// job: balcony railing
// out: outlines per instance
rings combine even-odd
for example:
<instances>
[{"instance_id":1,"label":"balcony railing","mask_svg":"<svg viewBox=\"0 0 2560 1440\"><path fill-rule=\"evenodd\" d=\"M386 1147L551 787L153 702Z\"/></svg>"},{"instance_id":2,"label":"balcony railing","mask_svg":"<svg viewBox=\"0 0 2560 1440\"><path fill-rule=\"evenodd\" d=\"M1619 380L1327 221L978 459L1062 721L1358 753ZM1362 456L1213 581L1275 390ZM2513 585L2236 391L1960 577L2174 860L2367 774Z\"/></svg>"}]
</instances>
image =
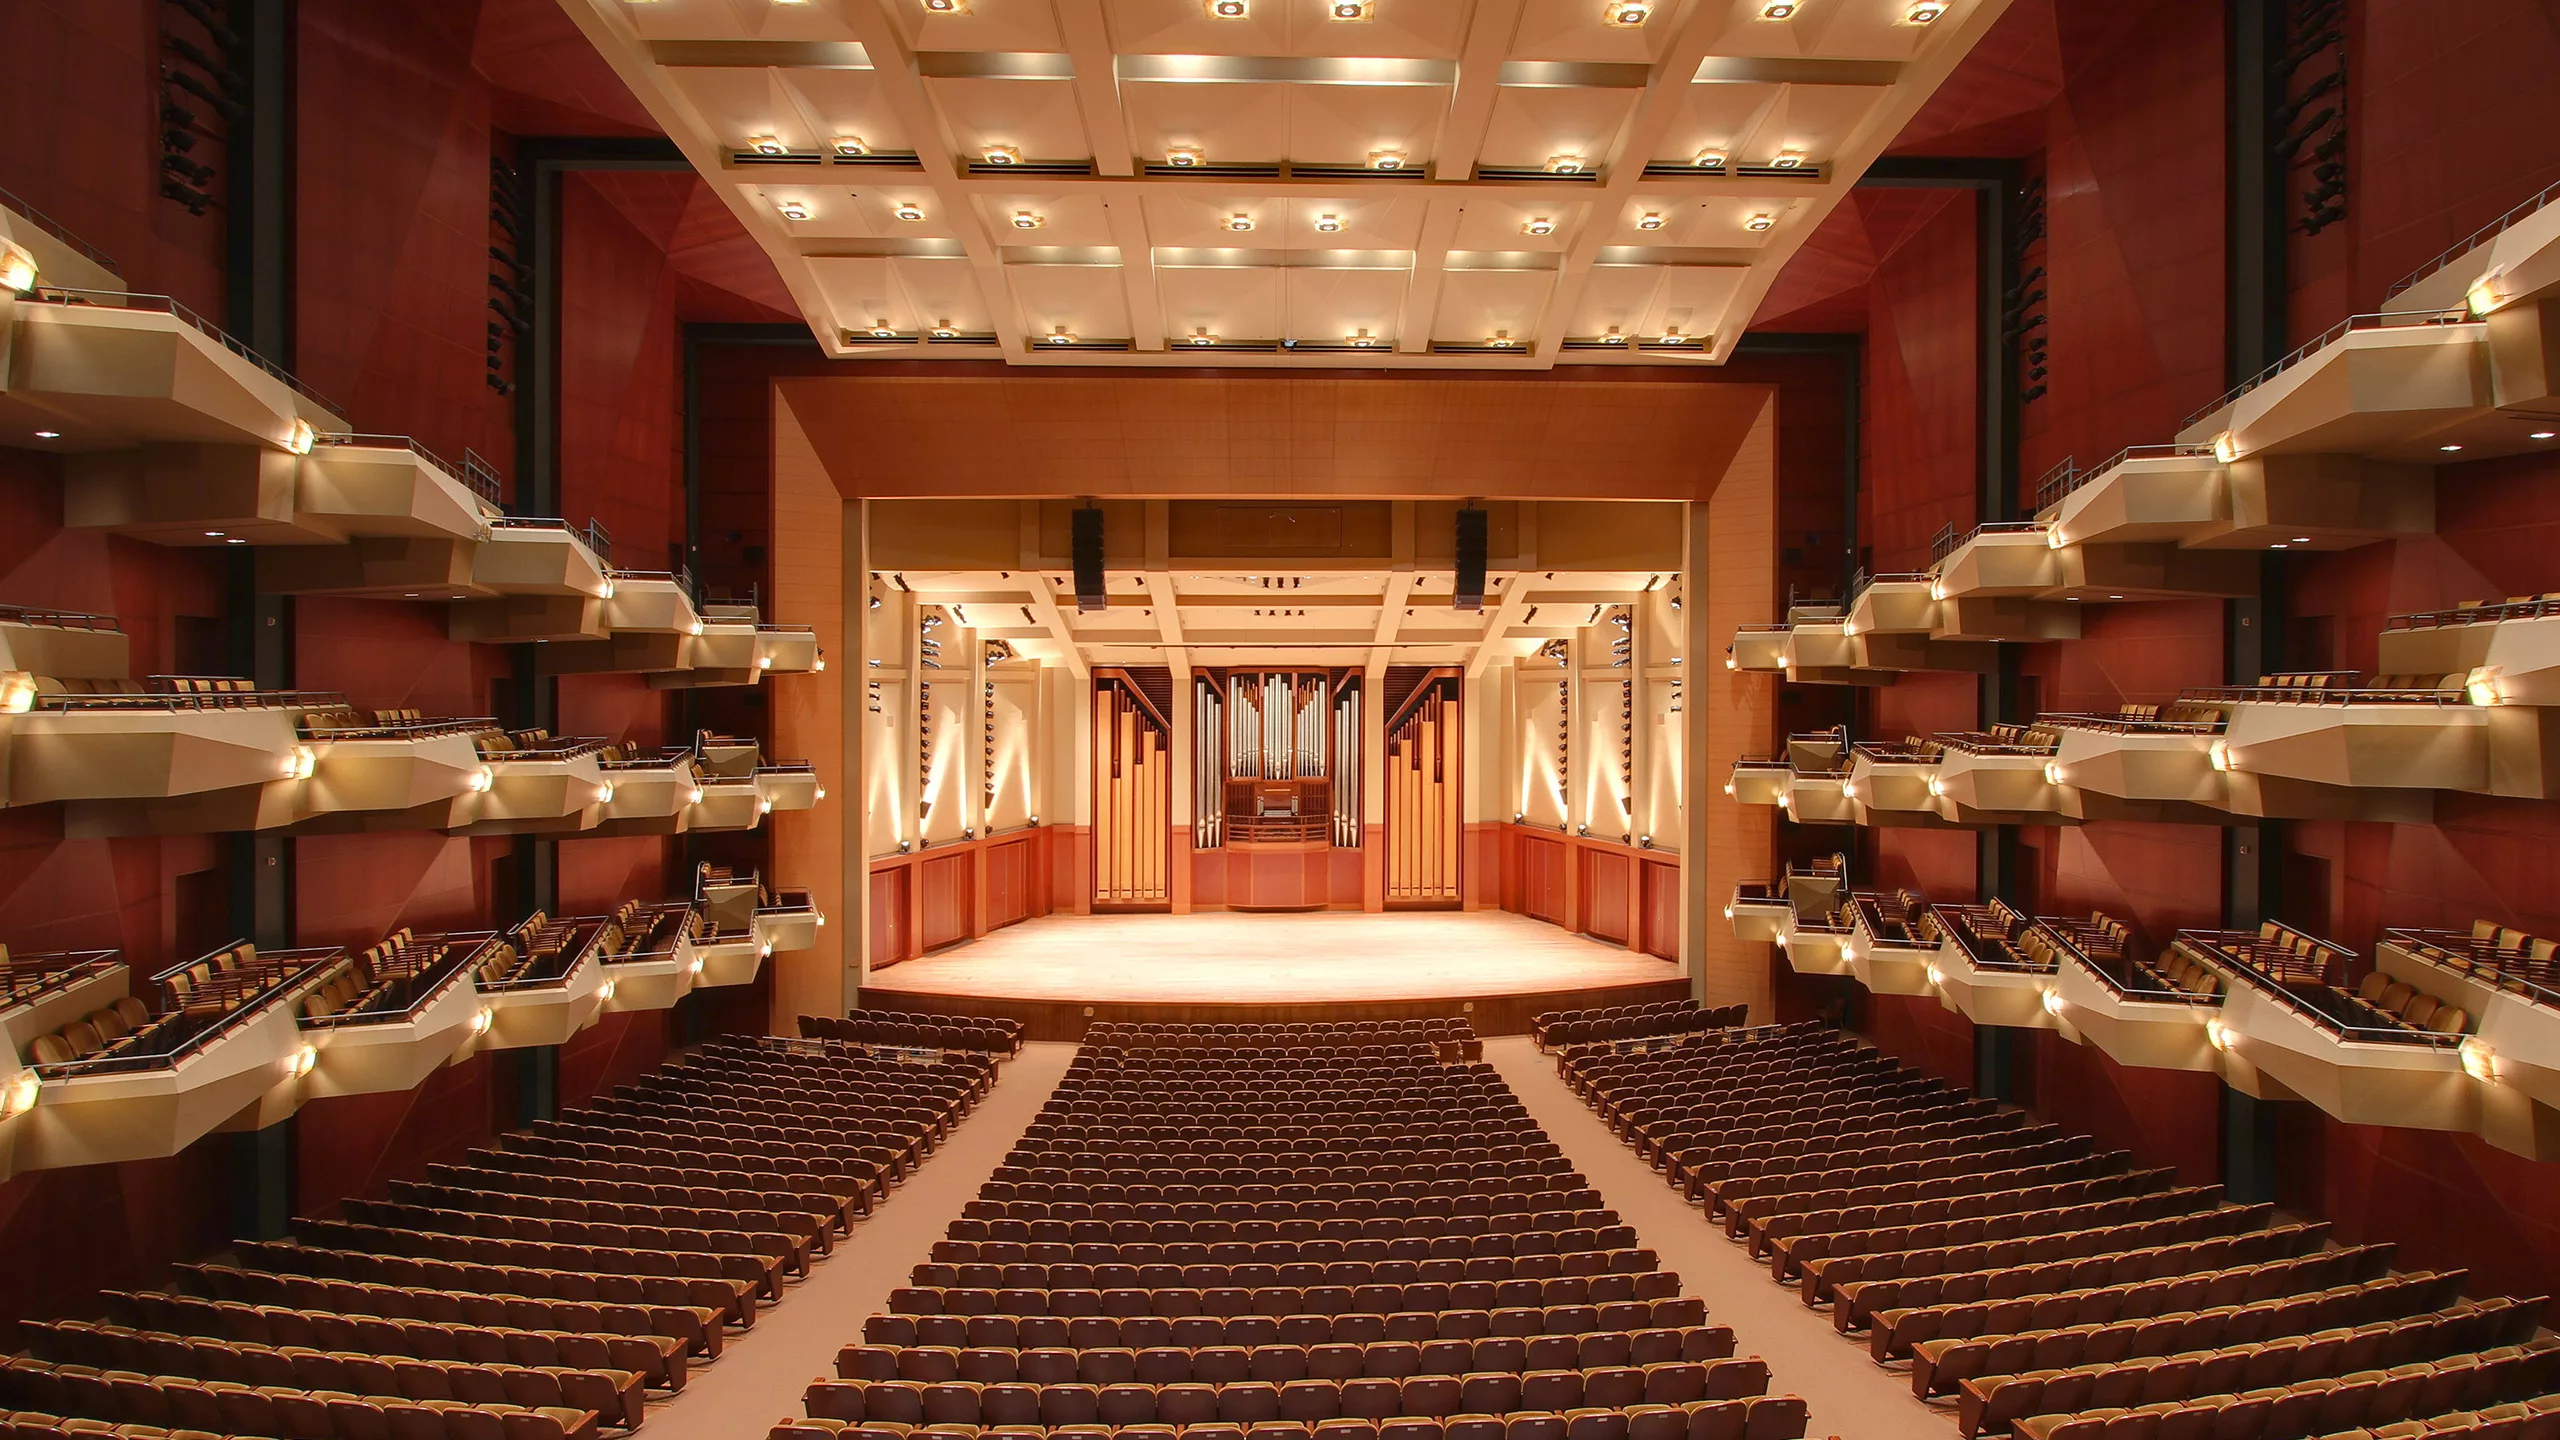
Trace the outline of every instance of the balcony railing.
<instances>
[{"instance_id":1,"label":"balcony railing","mask_svg":"<svg viewBox=\"0 0 2560 1440\"><path fill-rule=\"evenodd\" d=\"M501 723L492 716L406 719L355 724L306 719L300 727L302 739L340 741L359 740L410 741L458 735L475 735L501 730Z\"/></svg>"},{"instance_id":2,"label":"balcony railing","mask_svg":"<svg viewBox=\"0 0 2560 1440\"><path fill-rule=\"evenodd\" d=\"M2394 298L2449 266L2455 260L2487 243L2560 196L2560 185L2554 185L2529 198L2433 258L2395 283L2386 292L2385 301Z\"/></svg>"},{"instance_id":3,"label":"balcony railing","mask_svg":"<svg viewBox=\"0 0 2560 1440\"><path fill-rule=\"evenodd\" d=\"M2142 1003L2182 1004L2197 1007L2219 1007L2222 997L2217 993L2191 991L2170 983L2136 960L2128 951L2094 953L2071 936L2057 931L2048 931L2060 956L2075 961L2118 999Z\"/></svg>"},{"instance_id":4,"label":"balcony railing","mask_svg":"<svg viewBox=\"0 0 2560 1440\"><path fill-rule=\"evenodd\" d=\"M2470 704L2467 692L2459 688L2380 688L2356 684L2363 677L2357 672L2318 672L2301 678L2319 683L2188 688L2180 693L2180 703L2200 704L2267 703L2325 705L2382 704L2453 706Z\"/></svg>"},{"instance_id":5,"label":"balcony railing","mask_svg":"<svg viewBox=\"0 0 2560 1440\"><path fill-rule=\"evenodd\" d=\"M2073 460L2067 459L2039 481L2034 497L2034 509L2041 513L2129 461L2140 459L2198 457L2212 454L2211 447L2170 443L2131 446L2121 450L2094 468L2083 470L2077 468Z\"/></svg>"},{"instance_id":6,"label":"balcony railing","mask_svg":"<svg viewBox=\"0 0 2560 1440\"><path fill-rule=\"evenodd\" d=\"M122 632L118 617L70 611L4 605L0 605L0 623L99 632Z\"/></svg>"},{"instance_id":7,"label":"balcony railing","mask_svg":"<svg viewBox=\"0 0 2560 1440\"><path fill-rule=\"evenodd\" d=\"M2396 1022L2376 1023L2383 1013L2357 1000L2347 988L2354 956L2289 927L2275 926L2276 935L2194 930L2180 932L2180 937L2243 981L2325 1032L2347 1041L2453 1049L2466 1038L2460 1033L2424 1030Z\"/></svg>"},{"instance_id":8,"label":"balcony railing","mask_svg":"<svg viewBox=\"0 0 2560 1440\"><path fill-rule=\"evenodd\" d=\"M2560 617L2560 594L2545 594L2529 598L2512 599L2502 602L2470 602L2451 609L2391 616L2385 621L2384 631L2424 630L2519 619Z\"/></svg>"},{"instance_id":9,"label":"balcony railing","mask_svg":"<svg viewBox=\"0 0 2560 1440\"><path fill-rule=\"evenodd\" d=\"M48 215L5 188L0 188L0 205L108 271L119 272L120 268L110 257L95 248Z\"/></svg>"},{"instance_id":10,"label":"balcony railing","mask_svg":"<svg viewBox=\"0 0 2560 1440\"><path fill-rule=\"evenodd\" d=\"M500 478L473 452L466 450L466 461L460 466L448 461L411 437L349 433L327 433L317 437L316 444L374 449L403 449L478 497L494 509L503 510Z\"/></svg>"},{"instance_id":11,"label":"balcony railing","mask_svg":"<svg viewBox=\"0 0 2560 1440\"><path fill-rule=\"evenodd\" d=\"M237 967L183 989L171 983L201 962L187 962L151 978L160 998L152 1020L132 1035L129 1047L76 1060L37 1065L38 1073L51 1080L169 1068L275 1009L278 1004L298 1000L304 984L344 958L345 951L334 946L261 952ZM208 994L222 1004L218 1011L203 1003ZM259 988L242 994L253 980Z\"/></svg>"},{"instance_id":12,"label":"balcony railing","mask_svg":"<svg viewBox=\"0 0 2560 1440\"><path fill-rule=\"evenodd\" d=\"M2560 958L2532 954L2531 950L2504 947L2466 932L2395 928L2382 931L2383 938L2416 958L2543 1006L2560 1009Z\"/></svg>"},{"instance_id":13,"label":"balcony railing","mask_svg":"<svg viewBox=\"0 0 2560 1440\"><path fill-rule=\"evenodd\" d=\"M1932 565L1941 564L1957 549L1981 537L1991 535L2040 533L2047 527L2041 522L2032 520L1983 522L1962 533L1957 532L1952 524L1942 526L1932 539Z\"/></svg>"},{"instance_id":14,"label":"balcony railing","mask_svg":"<svg viewBox=\"0 0 2560 1440\"><path fill-rule=\"evenodd\" d=\"M361 1008L352 1007L319 1016L305 1016L300 1023L308 1030L400 1022L456 987L504 941L496 932L473 933L417 937L388 965L372 972L372 1004Z\"/></svg>"},{"instance_id":15,"label":"balcony railing","mask_svg":"<svg viewBox=\"0 0 2560 1440\"><path fill-rule=\"evenodd\" d=\"M145 681L146 689L138 692L77 694L57 693L39 695L36 702L39 709L62 711L97 710L123 710L212 711L258 709L346 709L346 698L338 692L284 690L264 691L246 688L250 682L227 677L153 676ZM217 685L243 688L212 689Z\"/></svg>"},{"instance_id":16,"label":"balcony railing","mask_svg":"<svg viewBox=\"0 0 2560 1440\"><path fill-rule=\"evenodd\" d=\"M21 303L95 307L145 313L164 313L182 321L275 379L304 400L332 416L344 413L337 405L304 385L295 375L170 296L141 293L41 286L21 298Z\"/></svg>"},{"instance_id":17,"label":"balcony railing","mask_svg":"<svg viewBox=\"0 0 2560 1440\"><path fill-rule=\"evenodd\" d=\"M62 992L88 980L105 976L121 963L119 952L110 950L28 954L13 954L0 961L0 1009L20 1006Z\"/></svg>"},{"instance_id":18,"label":"balcony railing","mask_svg":"<svg viewBox=\"0 0 2560 1440\"><path fill-rule=\"evenodd\" d=\"M2467 307L2436 310L2373 313L2351 316L2237 386L2184 421L2180 429L2188 429L2219 412L2308 359L2321 350L2355 332L2474 323Z\"/></svg>"}]
</instances>

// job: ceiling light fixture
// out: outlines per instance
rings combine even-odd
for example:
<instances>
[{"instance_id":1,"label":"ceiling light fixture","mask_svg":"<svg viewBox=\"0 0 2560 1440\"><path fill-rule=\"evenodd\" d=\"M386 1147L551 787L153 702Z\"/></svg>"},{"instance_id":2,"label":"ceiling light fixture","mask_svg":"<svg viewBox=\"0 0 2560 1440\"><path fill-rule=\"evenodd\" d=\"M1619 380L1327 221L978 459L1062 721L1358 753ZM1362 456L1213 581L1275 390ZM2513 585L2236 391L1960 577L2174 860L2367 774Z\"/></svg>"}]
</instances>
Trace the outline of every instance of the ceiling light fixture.
<instances>
[{"instance_id":1,"label":"ceiling light fixture","mask_svg":"<svg viewBox=\"0 0 2560 1440\"><path fill-rule=\"evenodd\" d=\"M982 155L985 163L994 166L1011 166L1019 164L1021 157L1017 148L1009 145L991 145L983 148Z\"/></svg>"},{"instance_id":2,"label":"ceiling light fixture","mask_svg":"<svg viewBox=\"0 0 2560 1440\"><path fill-rule=\"evenodd\" d=\"M33 433L35 438L42 440L51 440L61 438L61 432L52 430L40 430Z\"/></svg>"},{"instance_id":3,"label":"ceiling light fixture","mask_svg":"<svg viewBox=\"0 0 2560 1440\"><path fill-rule=\"evenodd\" d=\"M1785 20L1791 18L1800 8L1796 0L1762 0L1759 10L1759 17L1764 20Z\"/></svg>"},{"instance_id":4,"label":"ceiling light fixture","mask_svg":"<svg viewBox=\"0 0 2560 1440\"><path fill-rule=\"evenodd\" d=\"M784 218L791 221L806 221L812 213L807 203L799 199L786 199L775 202L776 211Z\"/></svg>"},{"instance_id":5,"label":"ceiling light fixture","mask_svg":"<svg viewBox=\"0 0 2560 1440\"><path fill-rule=\"evenodd\" d=\"M2529 438L2538 441L2549 441L2556 438L2560 438L2560 432L2546 431L2531 432Z\"/></svg>"},{"instance_id":6,"label":"ceiling light fixture","mask_svg":"<svg viewBox=\"0 0 2560 1440\"><path fill-rule=\"evenodd\" d=\"M1526 222L1523 227L1524 233L1534 236L1544 236L1552 234L1556 227L1552 219L1547 217L1535 217Z\"/></svg>"},{"instance_id":7,"label":"ceiling light fixture","mask_svg":"<svg viewBox=\"0 0 2560 1440\"><path fill-rule=\"evenodd\" d=\"M1905 24L1924 25L1932 23L1944 15L1948 7L1942 0L1920 0L1907 8L1904 15Z\"/></svg>"},{"instance_id":8,"label":"ceiling light fixture","mask_svg":"<svg viewBox=\"0 0 2560 1440\"><path fill-rule=\"evenodd\" d=\"M1693 163L1697 168L1719 168L1725 165L1728 157L1722 149L1710 148L1699 152Z\"/></svg>"},{"instance_id":9,"label":"ceiling light fixture","mask_svg":"<svg viewBox=\"0 0 2560 1440\"><path fill-rule=\"evenodd\" d=\"M866 143L858 136L839 136L832 143L833 153L844 158L860 158L870 154Z\"/></svg>"},{"instance_id":10,"label":"ceiling light fixture","mask_svg":"<svg viewBox=\"0 0 2560 1440\"><path fill-rule=\"evenodd\" d=\"M1197 168L1205 162L1205 155L1200 148L1189 146L1178 146L1168 150L1166 156L1166 164L1174 168Z\"/></svg>"},{"instance_id":11,"label":"ceiling light fixture","mask_svg":"<svg viewBox=\"0 0 2560 1440\"><path fill-rule=\"evenodd\" d=\"M1585 167L1583 159L1580 155L1557 155L1550 157L1546 167L1549 173L1564 175L1573 175L1583 173Z\"/></svg>"},{"instance_id":12,"label":"ceiling light fixture","mask_svg":"<svg viewBox=\"0 0 2560 1440\"><path fill-rule=\"evenodd\" d=\"M951 339L956 337L957 331L947 323L934 326L930 332L932 337L938 339ZM875 597L875 609L878 604Z\"/></svg>"},{"instance_id":13,"label":"ceiling light fixture","mask_svg":"<svg viewBox=\"0 0 2560 1440\"><path fill-rule=\"evenodd\" d=\"M903 201L896 204L892 212L895 218L902 221L921 221L925 218L923 208L911 201Z\"/></svg>"},{"instance_id":14,"label":"ceiling light fixture","mask_svg":"<svg viewBox=\"0 0 2560 1440\"><path fill-rule=\"evenodd\" d=\"M1194 346L1210 346L1216 343L1216 337L1207 331L1205 326L1195 327L1195 332L1190 337L1186 337L1185 343Z\"/></svg>"},{"instance_id":15,"label":"ceiling light fixture","mask_svg":"<svg viewBox=\"0 0 2560 1440\"><path fill-rule=\"evenodd\" d=\"M1013 212L1012 221L1014 228L1028 230L1041 228L1044 222L1041 216L1033 212L1025 210Z\"/></svg>"},{"instance_id":16,"label":"ceiling light fixture","mask_svg":"<svg viewBox=\"0 0 2560 1440\"><path fill-rule=\"evenodd\" d=\"M1247 18L1249 11L1248 0L1209 0L1208 11L1213 18L1224 19L1240 19Z\"/></svg>"},{"instance_id":17,"label":"ceiling light fixture","mask_svg":"<svg viewBox=\"0 0 2560 1440\"><path fill-rule=\"evenodd\" d=\"M923 6L926 11L933 14L954 15L967 13L968 7L967 0L923 0Z\"/></svg>"},{"instance_id":18,"label":"ceiling light fixture","mask_svg":"<svg viewBox=\"0 0 2560 1440\"><path fill-rule=\"evenodd\" d=\"M1667 223L1663 215L1653 212L1647 212L1640 217L1636 223L1636 228L1645 231L1655 231L1661 229Z\"/></svg>"},{"instance_id":19,"label":"ceiling light fixture","mask_svg":"<svg viewBox=\"0 0 2560 1440\"><path fill-rule=\"evenodd\" d=\"M787 153L785 145L776 135L760 135L751 138L749 142L750 149L756 154L768 156L781 156Z\"/></svg>"},{"instance_id":20,"label":"ceiling light fixture","mask_svg":"<svg viewBox=\"0 0 2560 1440\"><path fill-rule=\"evenodd\" d=\"M878 339L892 339L896 338L896 332L884 318L869 331L870 337Z\"/></svg>"},{"instance_id":21,"label":"ceiling light fixture","mask_svg":"<svg viewBox=\"0 0 2560 1440\"><path fill-rule=\"evenodd\" d=\"M1626 343L1626 337L1619 326L1613 325L1608 327L1604 334L1599 338L1602 344L1622 345Z\"/></svg>"},{"instance_id":22,"label":"ceiling light fixture","mask_svg":"<svg viewBox=\"0 0 2560 1440\"><path fill-rule=\"evenodd\" d=\"M1406 157L1404 152L1393 150L1372 151L1368 158L1370 168L1378 170L1400 170L1406 167Z\"/></svg>"},{"instance_id":23,"label":"ceiling light fixture","mask_svg":"<svg viewBox=\"0 0 2560 1440\"><path fill-rule=\"evenodd\" d=\"M2459 444L2445 444L2438 447L2441 453L2458 453L2465 448Z\"/></svg>"},{"instance_id":24,"label":"ceiling light fixture","mask_svg":"<svg viewBox=\"0 0 2560 1440\"><path fill-rule=\"evenodd\" d=\"M1243 213L1237 213L1229 217L1225 224L1225 228L1232 232L1240 233L1251 232L1254 228L1254 222L1251 216Z\"/></svg>"},{"instance_id":25,"label":"ceiling light fixture","mask_svg":"<svg viewBox=\"0 0 2560 1440\"><path fill-rule=\"evenodd\" d=\"M1377 337L1373 337L1368 329L1360 328L1353 335L1346 337L1346 343L1356 348L1373 348L1382 343Z\"/></svg>"},{"instance_id":26,"label":"ceiling light fixture","mask_svg":"<svg viewBox=\"0 0 2560 1440\"><path fill-rule=\"evenodd\" d=\"M1788 150L1781 152L1770 161L1771 168L1789 170L1805 168L1806 158L1801 151Z\"/></svg>"},{"instance_id":27,"label":"ceiling light fixture","mask_svg":"<svg viewBox=\"0 0 2560 1440\"><path fill-rule=\"evenodd\" d=\"M1324 233L1339 233L1343 227L1337 215L1330 213L1318 215L1314 225L1315 230Z\"/></svg>"},{"instance_id":28,"label":"ceiling light fixture","mask_svg":"<svg viewBox=\"0 0 2560 1440\"><path fill-rule=\"evenodd\" d=\"M1365 21L1372 17L1372 9L1367 0L1335 0L1330 10L1333 19L1344 21Z\"/></svg>"},{"instance_id":29,"label":"ceiling light fixture","mask_svg":"<svg viewBox=\"0 0 2560 1440\"><path fill-rule=\"evenodd\" d=\"M1755 233L1766 232L1774 228L1776 221L1775 216L1767 213L1755 213L1744 221L1744 228Z\"/></svg>"},{"instance_id":30,"label":"ceiling light fixture","mask_svg":"<svg viewBox=\"0 0 2560 1440\"><path fill-rule=\"evenodd\" d=\"M1052 333L1044 337L1044 342L1053 345L1064 345L1073 344L1077 338L1063 323L1054 328Z\"/></svg>"},{"instance_id":31,"label":"ceiling light fixture","mask_svg":"<svg viewBox=\"0 0 2560 1440\"><path fill-rule=\"evenodd\" d=\"M1498 330L1486 342L1489 347L1500 349L1516 348L1517 343L1509 335L1507 330Z\"/></svg>"},{"instance_id":32,"label":"ceiling light fixture","mask_svg":"<svg viewBox=\"0 0 2560 1440\"><path fill-rule=\"evenodd\" d=\"M1606 11L1607 22L1613 25L1632 28L1643 25L1650 17L1653 7L1649 0L1612 0Z\"/></svg>"}]
</instances>

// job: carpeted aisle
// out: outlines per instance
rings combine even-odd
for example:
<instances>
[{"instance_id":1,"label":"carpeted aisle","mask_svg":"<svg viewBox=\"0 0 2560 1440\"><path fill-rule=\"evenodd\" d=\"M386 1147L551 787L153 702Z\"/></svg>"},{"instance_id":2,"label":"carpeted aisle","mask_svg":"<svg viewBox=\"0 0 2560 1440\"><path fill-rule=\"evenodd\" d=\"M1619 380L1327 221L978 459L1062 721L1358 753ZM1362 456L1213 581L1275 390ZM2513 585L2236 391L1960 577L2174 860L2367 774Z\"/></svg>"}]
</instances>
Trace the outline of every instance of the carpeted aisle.
<instances>
[{"instance_id":1,"label":"carpeted aisle","mask_svg":"<svg viewBox=\"0 0 2560 1440\"><path fill-rule=\"evenodd\" d=\"M694 1370L683 1393L650 1407L644 1429L650 1440L759 1440L778 1419L803 1417L801 1398L811 1379L833 1376L837 1349L859 1339L864 1318L886 1309L889 1292L903 1283L993 1172L1061 1081L1076 1050L1074 1045L1034 1043L1004 1065L997 1085L937 1153L815 1268L811 1279L787 1290L782 1304L760 1314L752 1331L731 1337L718 1362Z\"/></svg>"},{"instance_id":2,"label":"carpeted aisle","mask_svg":"<svg viewBox=\"0 0 2560 1440\"><path fill-rule=\"evenodd\" d=\"M1763 1356L1772 1368L1771 1392L1804 1396L1812 1411L1807 1436L1859 1440L1894 1440L1953 1435L1950 1419L1913 1398L1906 1375L1876 1366L1860 1347L1833 1331L1827 1312L1806 1308L1796 1290L1775 1285L1766 1267L1755 1262L1616 1138L1558 1077L1552 1057L1541 1055L1526 1036L1488 1039L1485 1054L1539 1124L1664 1265L1682 1275L1685 1293L1705 1299L1710 1322L1730 1325L1736 1333L1738 1354Z\"/></svg>"}]
</instances>

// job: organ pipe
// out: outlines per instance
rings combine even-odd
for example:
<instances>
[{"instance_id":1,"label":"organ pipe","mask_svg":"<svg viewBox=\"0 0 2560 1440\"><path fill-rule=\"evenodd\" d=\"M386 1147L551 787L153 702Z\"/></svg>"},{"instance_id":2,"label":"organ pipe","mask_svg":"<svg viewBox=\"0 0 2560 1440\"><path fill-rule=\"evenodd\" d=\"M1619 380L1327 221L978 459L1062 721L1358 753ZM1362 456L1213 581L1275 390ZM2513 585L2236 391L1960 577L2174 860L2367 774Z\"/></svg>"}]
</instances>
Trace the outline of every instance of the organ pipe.
<instances>
[{"instance_id":1,"label":"organ pipe","mask_svg":"<svg viewBox=\"0 0 2560 1440\"><path fill-rule=\"evenodd\" d=\"M1167 733L1131 687L1115 679L1097 683L1094 694L1096 763L1094 817L1095 900L1111 904L1144 904L1168 900L1170 761Z\"/></svg>"},{"instance_id":2,"label":"organ pipe","mask_svg":"<svg viewBox=\"0 0 2560 1440\"><path fill-rule=\"evenodd\" d=\"M1459 852L1464 830L1460 810L1460 707L1453 682L1443 679L1427 684L1388 731L1384 775L1387 898L1393 901L1432 904L1459 900Z\"/></svg>"}]
</instances>

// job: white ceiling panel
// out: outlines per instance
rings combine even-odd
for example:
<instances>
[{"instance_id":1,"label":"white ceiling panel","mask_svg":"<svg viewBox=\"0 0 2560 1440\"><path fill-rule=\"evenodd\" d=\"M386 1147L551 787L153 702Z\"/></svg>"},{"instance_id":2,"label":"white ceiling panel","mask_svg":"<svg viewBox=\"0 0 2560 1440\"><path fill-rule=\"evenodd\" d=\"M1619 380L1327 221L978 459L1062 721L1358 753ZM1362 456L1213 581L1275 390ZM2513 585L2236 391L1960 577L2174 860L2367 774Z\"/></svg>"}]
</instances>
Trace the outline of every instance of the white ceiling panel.
<instances>
[{"instance_id":1,"label":"white ceiling panel","mask_svg":"<svg viewBox=\"0 0 2560 1440\"><path fill-rule=\"evenodd\" d=\"M1626 0L1364 0L1346 17L1332 0L955 0L938 12L919 0L560 0L588 40L610 54L655 118L725 187L750 230L801 295L829 353L947 358L951 350L850 345L839 329L950 327L998 337L991 353L1013 364L1298 366L1341 363L1323 353L1192 349L1183 341L1203 325L1224 339L1334 344L1366 328L1382 368L1606 364L1662 351L1561 350L1563 339L1619 327L1653 340L1666 325L1715 338L1700 360L1725 359L1779 270L2012 0L1956 0L1933 24L1908 23L1909 0L1804 0L1788 20L1761 19L1762 0L1667 0L1618 25ZM794 152L828 153L842 137L917 164L739 165L733 157L767 135ZM1050 348L1037 337L1061 324L1080 337L1133 341L1125 353ZM1434 352L1433 342L1478 345L1499 329L1524 345L1519 357ZM1203 174L1152 174L1176 149L1200 152ZM988 148L1008 147L1035 169L1009 174L981 163ZM1530 177L1562 155L1581 159L1588 179ZM1763 169L1787 153L1806 162L1793 174Z\"/></svg>"}]
</instances>

